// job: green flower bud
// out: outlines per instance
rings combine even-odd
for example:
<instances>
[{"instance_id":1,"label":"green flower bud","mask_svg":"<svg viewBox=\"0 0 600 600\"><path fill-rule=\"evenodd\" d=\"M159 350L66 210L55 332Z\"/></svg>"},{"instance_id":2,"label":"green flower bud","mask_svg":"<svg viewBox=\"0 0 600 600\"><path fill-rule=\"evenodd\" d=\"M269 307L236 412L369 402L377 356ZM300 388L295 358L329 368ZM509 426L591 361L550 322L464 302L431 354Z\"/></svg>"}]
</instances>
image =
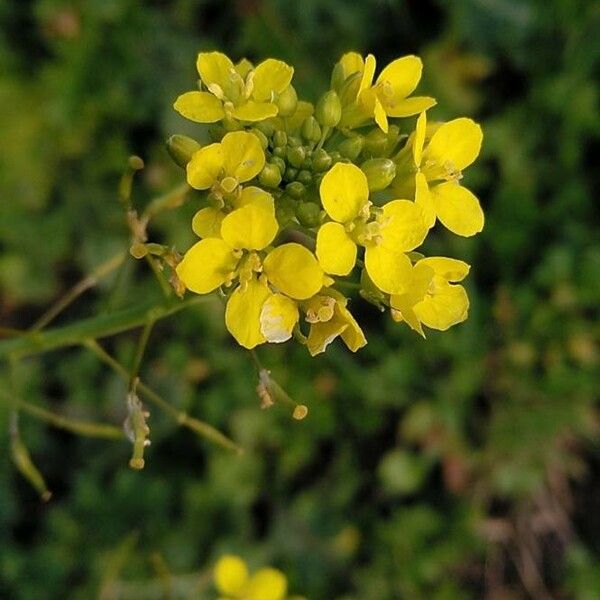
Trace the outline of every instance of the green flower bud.
<instances>
[{"instance_id":1,"label":"green flower bud","mask_svg":"<svg viewBox=\"0 0 600 600\"><path fill-rule=\"evenodd\" d=\"M320 140L322 132L319 124L315 117L311 115L307 118L305 120L302 126L302 136L308 141L317 142Z\"/></svg>"},{"instance_id":2,"label":"green flower bud","mask_svg":"<svg viewBox=\"0 0 600 600\"><path fill-rule=\"evenodd\" d=\"M325 149L318 149L313 153L312 160L312 167L313 171L318 172L322 172L326 171L331 167L332 163L332 159Z\"/></svg>"},{"instance_id":3,"label":"green flower bud","mask_svg":"<svg viewBox=\"0 0 600 600\"><path fill-rule=\"evenodd\" d=\"M226 115L222 120L223 127L229 132L242 130L243 126L235 119Z\"/></svg>"},{"instance_id":4,"label":"green flower bud","mask_svg":"<svg viewBox=\"0 0 600 600\"><path fill-rule=\"evenodd\" d=\"M339 122L341 118L342 110L340 99L335 91L329 90L318 100L315 110L315 116L320 125L326 127L335 127Z\"/></svg>"},{"instance_id":5,"label":"green flower bud","mask_svg":"<svg viewBox=\"0 0 600 600\"><path fill-rule=\"evenodd\" d=\"M363 148L364 140L362 136L356 135L345 140L338 145L338 150L342 157L348 158L352 161L356 160L360 154Z\"/></svg>"},{"instance_id":6,"label":"green flower bud","mask_svg":"<svg viewBox=\"0 0 600 600\"><path fill-rule=\"evenodd\" d=\"M296 216L301 225L311 228L319 226L321 209L319 205L313 202L305 202L298 205L296 209Z\"/></svg>"},{"instance_id":7,"label":"green flower bud","mask_svg":"<svg viewBox=\"0 0 600 600\"><path fill-rule=\"evenodd\" d=\"M372 158L361 164L361 169L367 178L369 190L372 192L380 191L388 187L396 176L396 165L391 159L385 158Z\"/></svg>"},{"instance_id":8,"label":"green flower bud","mask_svg":"<svg viewBox=\"0 0 600 600\"><path fill-rule=\"evenodd\" d=\"M273 155L282 159L286 157L287 151L286 147L284 146L278 146L273 149Z\"/></svg>"},{"instance_id":9,"label":"green flower bud","mask_svg":"<svg viewBox=\"0 0 600 600\"><path fill-rule=\"evenodd\" d=\"M276 102L278 109L278 116L285 117L293 115L296 110L298 101L297 94L293 86L289 85L279 96Z\"/></svg>"},{"instance_id":10,"label":"green flower bud","mask_svg":"<svg viewBox=\"0 0 600 600\"><path fill-rule=\"evenodd\" d=\"M293 181L295 180L298 173L298 169L294 168L295 167L288 166L285 171L284 174L284 179L288 181Z\"/></svg>"},{"instance_id":11,"label":"green flower bud","mask_svg":"<svg viewBox=\"0 0 600 600\"><path fill-rule=\"evenodd\" d=\"M201 148L200 144L191 138L181 135L173 135L166 142L168 152L175 163L181 167L185 167L195 152Z\"/></svg>"},{"instance_id":12,"label":"green flower bud","mask_svg":"<svg viewBox=\"0 0 600 600\"><path fill-rule=\"evenodd\" d=\"M286 169L286 163L282 158L275 156L268 161L272 164L276 166L279 170L282 176Z\"/></svg>"},{"instance_id":13,"label":"green flower bud","mask_svg":"<svg viewBox=\"0 0 600 600\"><path fill-rule=\"evenodd\" d=\"M289 135L287 144L291 147L297 147L302 146L302 141L299 137L295 136L290 136Z\"/></svg>"},{"instance_id":14,"label":"green flower bud","mask_svg":"<svg viewBox=\"0 0 600 600\"><path fill-rule=\"evenodd\" d=\"M249 131L253 134L259 139L262 149L265 150L267 149L269 143L268 139L265 134L258 129L257 128L253 128Z\"/></svg>"},{"instance_id":15,"label":"green flower bud","mask_svg":"<svg viewBox=\"0 0 600 600\"><path fill-rule=\"evenodd\" d=\"M311 184L312 182L312 174L309 170L304 169L300 171L299 172L296 177L296 180L303 184L307 186Z\"/></svg>"},{"instance_id":16,"label":"green flower bud","mask_svg":"<svg viewBox=\"0 0 600 600\"><path fill-rule=\"evenodd\" d=\"M345 79L344 70L341 62L337 62L332 71L331 79L330 84L331 89L338 91Z\"/></svg>"},{"instance_id":17,"label":"green flower bud","mask_svg":"<svg viewBox=\"0 0 600 600\"><path fill-rule=\"evenodd\" d=\"M301 198L304 194L306 190L305 186L301 183L297 181L294 181L286 185L286 192L292 197L297 199Z\"/></svg>"},{"instance_id":18,"label":"green flower bud","mask_svg":"<svg viewBox=\"0 0 600 600\"><path fill-rule=\"evenodd\" d=\"M367 134L364 139L364 150L365 154L374 157L384 156L388 142L388 138L386 134L377 127Z\"/></svg>"},{"instance_id":19,"label":"green flower bud","mask_svg":"<svg viewBox=\"0 0 600 600\"><path fill-rule=\"evenodd\" d=\"M339 151L331 151L330 154L332 161L334 164L340 161L342 157Z\"/></svg>"},{"instance_id":20,"label":"green flower bud","mask_svg":"<svg viewBox=\"0 0 600 600\"><path fill-rule=\"evenodd\" d=\"M287 134L282 130L277 130L273 135L273 144L275 148L287 146Z\"/></svg>"},{"instance_id":21,"label":"green flower bud","mask_svg":"<svg viewBox=\"0 0 600 600\"><path fill-rule=\"evenodd\" d=\"M272 121L264 120L265 121L256 122L254 127L258 129L268 138L272 137L276 129Z\"/></svg>"},{"instance_id":22,"label":"green flower bud","mask_svg":"<svg viewBox=\"0 0 600 600\"><path fill-rule=\"evenodd\" d=\"M312 158L309 156L307 156L307 157L302 164L302 168L310 171L312 168Z\"/></svg>"},{"instance_id":23,"label":"green flower bud","mask_svg":"<svg viewBox=\"0 0 600 600\"><path fill-rule=\"evenodd\" d=\"M287 160L293 167L300 168L306 156L305 147L299 146L297 147L289 147L287 151Z\"/></svg>"},{"instance_id":24,"label":"green flower bud","mask_svg":"<svg viewBox=\"0 0 600 600\"><path fill-rule=\"evenodd\" d=\"M261 185L267 188L274 188L278 187L282 179L281 171L279 169L276 165L271 163L267 163L259 174L258 179Z\"/></svg>"},{"instance_id":25,"label":"green flower bud","mask_svg":"<svg viewBox=\"0 0 600 600\"><path fill-rule=\"evenodd\" d=\"M286 194L283 194L278 200L276 204L276 217L281 227L284 227L294 220L295 216L295 211L296 201Z\"/></svg>"}]
</instances>

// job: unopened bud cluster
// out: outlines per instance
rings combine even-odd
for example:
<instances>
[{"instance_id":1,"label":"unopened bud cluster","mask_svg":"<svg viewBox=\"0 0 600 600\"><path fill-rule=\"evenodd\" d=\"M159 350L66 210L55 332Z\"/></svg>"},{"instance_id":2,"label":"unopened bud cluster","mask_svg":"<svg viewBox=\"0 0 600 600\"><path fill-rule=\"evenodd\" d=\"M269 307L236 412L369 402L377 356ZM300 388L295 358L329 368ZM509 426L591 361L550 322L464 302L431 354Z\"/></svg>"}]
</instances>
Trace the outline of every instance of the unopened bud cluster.
<instances>
[{"instance_id":1,"label":"unopened bud cluster","mask_svg":"<svg viewBox=\"0 0 600 600\"><path fill-rule=\"evenodd\" d=\"M457 283L467 276L470 267L460 260L417 252L437 222L459 236L472 236L483 229L484 217L478 199L460 183L462 171L478 157L482 140L481 127L466 117L444 123L428 121L427 113L436 103L433 98L412 95L421 78L422 64L417 56L406 56L389 63L375 79L375 57L349 52L333 68L330 87L314 105L299 98L292 84L294 69L282 61L268 59L255 66L245 59L236 64L219 52L199 53L197 63L201 89L180 95L173 107L189 120L207 125L212 143L205 144L177 134L168 139L168 149L175 162L186 169L188 185L202 192L191 227L200 240L189 248L175 269L181 286L194 293L207 294L219 289L226 297L225 324L238 343L249 349L266 342L281 343L295 336L314 355L322 352L338 335L353 352L367 343L360 326L350 312L347 291L351 289L424 336L423 325L441 331L466 319L469 304L465 289Z\"/></svg>"}]
</instances>

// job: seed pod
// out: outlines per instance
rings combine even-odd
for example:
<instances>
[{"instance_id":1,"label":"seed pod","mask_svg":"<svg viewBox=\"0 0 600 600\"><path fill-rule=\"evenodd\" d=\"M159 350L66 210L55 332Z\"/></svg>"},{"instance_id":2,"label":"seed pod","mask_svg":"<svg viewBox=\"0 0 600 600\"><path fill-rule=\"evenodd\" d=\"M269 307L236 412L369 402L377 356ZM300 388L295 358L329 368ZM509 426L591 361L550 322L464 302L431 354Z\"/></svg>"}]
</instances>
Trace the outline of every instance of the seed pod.
<instances>
[{"instance_id":1,"label":"seed pod","mask_svg":"<svg viewBox=\"0 0 600 600\"><path fill-rule=\"evenodd\" d=\"M172 135L166 142L168 152L175 163L184 169L194 153L201 148L200 144L191 138L183 135Z\"/></svg>"},{"instance_id":2,"label":"seed pod","mask_svg":"<svg viewBox=\"0 0 600 600\"><path fill-rule=\"evenodd\" d=\"M391 159L385 158L372 158L361 164L361 169L367 178L369 190L372 192L380 191L388 187L396 176L396 165Z\"/></svg>"},{"instance_id":3,"label":"seed pod","mask_svg":"<svg viewBox=\"0 0 600 600\"><path fill-rule=\"evenodd\" d=\"M332 90L330 90L323 95L322 95L317 104L315 110L315 117L322 127L335 127L339 122L341 118L342 109L340 100L336 92Z\"/></svg>"}]
</instances>

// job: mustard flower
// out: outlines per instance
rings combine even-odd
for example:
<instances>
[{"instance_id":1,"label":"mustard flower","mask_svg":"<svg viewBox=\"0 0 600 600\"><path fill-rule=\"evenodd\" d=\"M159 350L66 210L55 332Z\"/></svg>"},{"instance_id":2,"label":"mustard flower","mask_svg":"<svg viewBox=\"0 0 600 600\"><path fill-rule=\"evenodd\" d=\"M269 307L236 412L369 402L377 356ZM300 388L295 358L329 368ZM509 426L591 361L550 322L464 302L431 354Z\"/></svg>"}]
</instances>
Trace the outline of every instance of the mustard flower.
<instances>
[{"instance_id":1,"label":"mustard flower","mask_svg":"<svg viewBox=\"0 0 600 600\"><path fill-rule=\"evenodd\" d=\"M399 58L393 61L383 69L373 85L373 80L376 68L376 59L371 53L364 59L357 53L351 52L342 56L338 68L338 79L343 85L337 84L343 92L342 101L346 103L340 126L358 127L372 117L383 132L388 133L388 117L409 117L420 113L434 106L436 102L434 98L417 96L409 97L416 88L421 78L422 70L422 61L417 57L412 55ZM345 88L342 83L346 82Z\"/></svg>"},{"instance_id":2,"label":"mustard flower","mask_svg":"<svg viewBox=\"0 0 600 600\"><path fill-rule=\"evenodd\" d=\"M316 254L320 264L325 272L332 275L347 275L353 268L356 262L358 245L365 247L365 267L370 278L381 291L389 294L398 293L411 275L411 262L406 253L418 247L423 241L428 231L421 208L411 201L400 199L391 201L376 211L371 209L367 178L357 165L338 163L325 174L320 186L320 197L326 213L332 220L322 225L317 232Z\"/></svg>"},{"instance_id":3,"label":"mustard flower","mask_svg":"<svg viewBox=\"0 0 600 600\"><path fill-rule=\"evenodd\" d=\"M393 185L394 189L401 193L410 193L411 188L415 190L415 200L422 207L429 227L433 226L437 218L448 229L458 235L469 237L483 230L484 222L484 215L477 197L465 187L459 185L463 170L475 161L480 152L483 135L480 126L469 118L460 118L441 124L428 127L426 113L422 112L418 119L415 131L406 147L402 150L398 158L399 165L397 178Z\"/></svg>"},{"instance_id":4,"label":"mustard flower","mask_svg":"<svg viewBox=\"0 0 600 600\"><path fill-rule=\"evenodd\" d=\"M236 66L225 54L214 52L199 53L196 64L201 81L207 91L190 91L179 96L174 104L174 109L186 118L199 123L213 123L229 117L248 122L260 121L277 115L279 109L274 101L290 85L294 71L292 67L281 61L270 58L265 60L255 67L247 60L240 61Z\"/></svg>"},{"instance_id":5,"label":"mustard flower","mask_svg":"<svg viewBox=\"0 0 600 600\"><path fill-rule=\"evenodd\" d=\"M414 330L424 337L422 324L430 328L443 331L456 324L465 320L468 315L469 301L465 289L455 283L463 280L467 275L470 269L468 264L459 260L443 257L430 257L419 260L414 266L411 278L403 293L392 295L390 301L392 316L397 322L404 321Z\"/></svg>"},{"instance_id":6,"label":"mustard flower","mask_svg":"<svg viewBox=\"0 0 600 600\"><path fill-rule=\"evenodd\" d=\"M240 557L232 555L225 555L219 559L214 568L214 581L221 600L282 600L286 598L288 585L285 575L280 571L273 568L263 568L250 575L246 564Z\"/></svg>"}]
</instances>

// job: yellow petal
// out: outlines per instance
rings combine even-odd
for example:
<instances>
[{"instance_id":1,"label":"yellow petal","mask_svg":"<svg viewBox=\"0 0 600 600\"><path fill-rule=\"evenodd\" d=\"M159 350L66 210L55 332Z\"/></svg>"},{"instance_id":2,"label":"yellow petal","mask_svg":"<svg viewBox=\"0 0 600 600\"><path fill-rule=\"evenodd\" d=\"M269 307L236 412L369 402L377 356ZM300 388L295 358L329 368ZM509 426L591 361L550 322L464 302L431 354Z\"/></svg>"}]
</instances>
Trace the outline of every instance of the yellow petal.
<instances>
[{"instance_id":1,"label":"yellow petal","mask_svg":"<svg viewBox=\"0 0 600 600\"><path fill-rule=\"evenodd\" d=\"M444 226L454 233L461 236L470 237L481 231L484 226L484 215L477 197L467 189L452 181L434 186L431 190L437 216Z\"/></svg>"},{"instance_id":2,"label":"yellow petal","mask_svg":"<svg viewBox=\"0 0 600 600\"><path fill-rule=\"evenodd\" d=\"M440 165L450 164L453 170L462 170L474 162L480 152L483 136L481 127L471 119L465 118L458 118L443 124L437 129L431 138L424 154L424 161L433 161Z\"/></svg>"},{"instance_id":3,"label":"yellow petal","mask_svg":"<svg viewBox=\"0 0 600 600\"><path fill-rule=\"evenodd\" d=\"M194 216L192 222L192 228L195 234L202 238L221 237L220 231L222 222L225 216L224 212L212 207L207 207L198 211Z\"/></svg>"},{"instance_id":4,"label":"yellow petal","mask_svg":"<svg viewBox=\"0 0 600 600\"><path fill-rule=\"evenodd\" d=\"M280 291L294 299L301 300L307 299L316 294L321 288L323 284L324 274L315 257L307 248L296 243L289 243L277 247L268 254L263 263L263 269L270 283Z\"/></svg>"},{"instance_id":5,"label":"yellow petal","mask_svg":"<svg viewBox=\"0 0 600 600\"><path fill-rule=\"evenodd\" d=\"M376 67L376 59L372 54L368 54L365 60L364 69L362 75L359 91L360 92L367 89L371 87Z\"/></svg>"},{"instance_id":6,"label":"yellow petal","mask_svg":"<svg viewBox=\"0 0 600 600\"><path fill-rule=\"evenodd\" d=\"M321 226L317 234L316 247L316 255L322 268L326 273L343 276L349 274L353 268L356 261L357 249L356 245L346 232L343 225L335 222L329 222Z\"/></svg>"},{"instance_id":7,"label":"yellow petal","mask_svg":"<svg viewBox=\"0 0 600 600\"><path fill-rule=\"evenodd\" d=\"M249 204L231 212L223 219L221 227L221 235L223 239L231 248L253 250L261 250L270 244L276 236L279 226L274 213L264 209L254 204Z\"/></svg>"},{"instance_id":8,"label":"yellow petal","mask_svg":"<svg viewBox=\"0 0 600 600\"><path fill-rule=\"evenodd\" d=\"M258 64L254 72L252 97L258 101L263 101L272 102L274 98L273 92L279 94L285 90L291 82L294 71L293 67L289 66L285 62L270 58Z\"/></svg>"},{"instance_id":9,"label":"yellow petal","mask_svg":"<svg viewBox=\"0 0 600 600\"><path fill-rule=\"evenodd\" d=\"M261 121L268 118L273 117L277 114L278 110L276 105L270 102L259 102L250 100L232 109L232 116L242 121L253 122Z\"/></svg>"},{"instance_id":10,"label":"yellow petal","mask_svg":"<svg viewBox=\"0 0 600 600\"><path fill-rule=\"evenodd\" d=\"M406 292L411 281L412 269L411 262L405 254L391 251L381 245L368 246L365 251L365 266L368 274L372 281L381 291L391 294L401 294Z\"/></svg>"},{"instance_id":11,"label":"yellow petal","mask_svg":"<svg viewBox=\"0 0 600 600\"><path fill-rule=\"evenodd\" d=\"M392 105L384 102L384 106L388 115L392 117L409 117L423 112L431 108L438 103L434 98L417 96L397 101Z\"/></svg>"},{"instance_id":12,"label":"yellow petal","mask_svg":"<svg viewBox=\"0 0 600 600\"><path fill-rule=\"evenodd\" d=\"M227 303L225 314L226 327L240 345L246 348L251 349L267 340L261 331L260 315L264 303L271 294L267 285L253 278L243 286L238 286L231 295Z\"/></svg>"},{"instance_id":13,"label":"yellow petal","mask_svg":"<svg viewBox=\"0 0 600 600\"><path fill-rule=\"evenodd\" d=\"M353 353L368 343L361 328L347 308L338 302L335 309L339 312L340 318L348 325L341 333L342 340Z\"/></svg>"},{"instance_id":14,"label":"yellow petal","mask_svg":"<svg viewBox=\"0 0 600 600\"><path fill-rule=\"evenodd\" d=\"M323 352L332 341L347 329L349 325L339 318L333 318L325 322L320 322L312 323L310 327L309 334L307 338L307 348L312 357Z\"/></svg>"},{"instance_id":15,"label":"yellow petal","mask_svg":"<svg viewBox=\"0 0 600 600\"><path fill-rule=\"evenodd\" d=\"M214 570L214 578L217 589L220 593L234 596L239 594L247 583L248 579L248 570L246 564L241 558L231 555L223 555L216 564Z\"/></svg>"},{"instance_id":16,"label":"yellow petal","mask_svg":"<svg viewBox=\"0 0 600 600\"><path fill-rule=\"evenodd\" d=\"M219 52L213 51L214 52L199 53L196 64L198 72L202 81L205 86L215 83L225 90L229 85L230 79L230 75L235 69L231 60L225 55Z\"/></svg>"},{"instance_id":17,"label":"yellow petal","mask_svg":"<svg viewBox=\"0 0 600 600\"><path fill-rule=\"evenodd\" d=\"M411 94L415 89L420 81L422 70L422 61L416 56L410 55L395 60L388 64L382 71L378 77L376 83L381 85L385 88L392 89L384 95L391 101L397 101L405 98Z\"/></svg>"},{"instance_id":18,"label":"yellow petal","mask_svg":"<svg viewBox=\"0 0 600 600\"><path fill-rule=\"evenodd\" d=\"M422 244L429 230L420 206L408 200L395 200L383 205L383 212L381 234L382 238L381 245L392 252L406 252L414 249Z\"/></svg>"},{"instance_id":19,"label":"yellow petal","mask_svg":"<svg viewBox=\"0 0 600 600\"><path fill-rule=\"evenodd\" d=\"M287 581L284 574L277 569L269 568L265 568L258 570L251 578L247 590L247 600L284 600L287 593Z\"/></svg>"},{"instance_id":20,"label":"yellow petal","mask_svg":"<svg viewBox=\"0 0 600 600\"><path fill-rule=\"evenodd\" d=\"M219 178L224 165L224 159L223 150L220 143L216 143L201 148L193 154L191 159L186 166L187 180L190 186L199 190L209 189Z\"/></svg>"},{"instance_id":21,"label":"yellow petal","mask_svg":"<svg viewBox=\"0 0 600 600\"><path fill-rule=\"evenodd\" d=\"M221 143L224 159L224 167L226 174L234 177L240 182L248 181L260 173L265 163L265 157L264 152L257 137L252 133L241 131L227 133L222 139Z\"/></svg>"},{"instance_id":22,"label":"yellow petal","mask_svg":"<svg viewBox=\"0 0 600 600\"><path fill-rule=\"evenodd\" d=\"M425 299L414 306L415 313L421 322L428 327L435 329L444 331L453 325L463 321L467 318L468 314L469 302L466 292L462 286L439 283L436 286L436 291L434 295L428 295Z\"/></svg>"},{"instance_id":23,"label":"yellow petal","mask_svg":"<svg viewBox=\"0 0 600 600\"><path fill-rule=\"evenodd\" d=\"M342 82L354 73L362 73L364 70L364 59L359 53L353 52L348 52L343 55L339 61L342 71Z\"/></svg>"},{"instance_id":24,"label":"yellow petal","mask_svg":"<svg viewBox=\"0 0 600 600\"><path fill-rule=\"evenodd\" d=\"M421 208L426 226L430 229L435 224L436 216L436 211L432 196L425 176L420 172L418 172L415 177L415 203Z\"/></svg>"},{"instance_id":25,"label":"yellow petal","mask_svg":"<svg viewBox=\"0 0 600 600\"><path fill-rule=\"evenodd\" d=\"M264 302L260 315L261 331L268 342L273 342L278 343L283 342L291 338L293 330L299 319L299 312L296 302L286 296L279 294L273 294Z\"/></svg>"},{"instance_id":26,"label":"yellow petal","mask_svg":"<svg viewBox=\"0 0 600 600\"><path fill-rule=\"evenodd\" d=\"M425 335L421 323L414 310L414 305L405 293L401 295L391 295L390 300L390 305L393 310L400 313L401 319L408 324L411 328L425 338ZM394 319L397 320L397 315L393 315Z\"/></svg>"},{"instance_id":27,"label":"yellow petal","mask_svg":"<svg viewBox=\"0 0 600 600\"><path fill-rule=\"evenodd\" d=\"M237 73L244 79L245 79L249 72L254 69L254 65L246 58L242 58L234 67Z\"/></svg>"},{"instance_id":28,"label":"yellow petal","mask_svg":"<svg viewBox=\"0 0 600 600\"><path fill-rule=\"evenodd\" d=\"M270 212L275 212L273 195L255 186L249 186L244 188L243 189L239 197L235 202L236 209L247 205L252 204Z\"/></svg>"},{"instance_id":29,"label":"yellow petal","mask_svg":"<svg viewBox=\"0 0 600 600\"><path fill-rule=\"evenodd\" d=\"M332 219L340 223L349 222L356 218L363 207L367 204L369 194L367 178L360 168L353 164L337 163L323 177L320 187L320 195L324 209Z\"/></svg>"},{"instance_id":30,"label":"yellow petal","mask_svg":"<svg viewBox=\"0 0 600 600\"><path fill-rule=\"evenodd\" d=\"M188 250L176 269L177 275L188 289L199 294L205 294L213 291L228 280L235 269L238 261L230 246L220 238L207 238L198 242Z\"/></svg>"},{"instance_id":31,"label":"yellow petal","mask_svg":"<svg viewBox=\"0 0 600 600\"><path fill-rule=\"evenodd\" d=\"M423 147L424 146L427 124L426 112L424 110L419 116L416 123L416 127L414 137L412 144L413 159L416 166L419 167L421 163Z\"/></svg>"},{"instance_id":32,"label":"yellow petal","mask_svg":"<svg viewBox=\"0 0 600 600\"><path fill-rule=\"evenodd\" d=\"M458 282L463 280L468 274L470 270L470 266L465 262L455 259L444 257L428 257L419 261L415 266L415 268L422 265L433 269L434 273L449 282Z\"/></svg>"},{"instance_id":33,"label":"yellow petal","mask_svg":"<svg viewBox=\"0 0 600 600\"><path fill-rule=\"evenodd\" d=\"M386 112L384 108L378 98L375 99L374 113L374 117L375 121L380 128L384 133L388 133L388 122Z\"/></svg>"},{"instance_id":34,"label":"yellow petal","mask_svg":"<svg viewBox=\"0 0 600 600\"><path fill-rule=\"evenodd\" d=\"M196 91L192 91L183 94L178 97L173 106L176 111L186 118L199 123L212 123L221 120L225 115L221 101L209 92Z\"/></svg>"},{"instance_id":35,"label":"yellow petal","mask_svg":"<svg viewBox=\"0 0 600 600\"><path fill-rule=\"evenodd\" d=\"M309 102L299 100L295 112L292 116L286 118L285 123L280 118L279 128L292 132L300 128L307 117L313 115L314 111L314 106Z\"/></svg>"}]
</instances>

